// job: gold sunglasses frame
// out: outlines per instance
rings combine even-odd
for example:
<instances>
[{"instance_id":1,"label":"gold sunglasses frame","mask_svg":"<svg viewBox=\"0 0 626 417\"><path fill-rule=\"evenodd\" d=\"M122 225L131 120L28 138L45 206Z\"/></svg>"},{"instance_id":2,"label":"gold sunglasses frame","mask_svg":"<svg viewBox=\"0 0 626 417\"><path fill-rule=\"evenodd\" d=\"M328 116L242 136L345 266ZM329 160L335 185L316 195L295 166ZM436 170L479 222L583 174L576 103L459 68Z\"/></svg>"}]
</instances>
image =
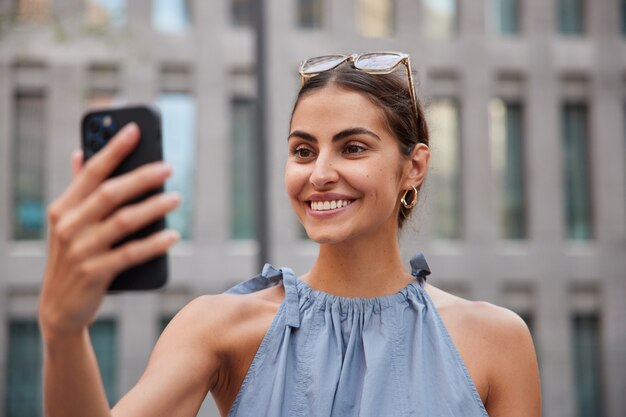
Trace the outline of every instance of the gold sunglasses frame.
<instances>
[{"instance_id":1,"label":"gold sunglasses frame","mask_svg":"<svg viewBox=\"0 0 626 417\"><path fill-rule=\"evenodd\" d=\"M345 55L341 54L333 54L323 55L306 59L302 63L299 70L301 77L301 85L304 85L307 79L311 78L323 72L330 71L336 68L346 62L351 62L353 67L360 71L371 74L391 74L402 63L406 69L409 88L409 93L412 103L415 120L419 121L417 102L410 61L410 56L405 53L389 51L377 51L358 54ZM398 62L389 68L378 70L366 68L358 68L357 63L360 58L368 55L391 55L400 57ZM312 60L326 57L331 58L337 58L339 61L333 66L318 72L305 72L305 66Z\"/></svg>"}]
</instances>

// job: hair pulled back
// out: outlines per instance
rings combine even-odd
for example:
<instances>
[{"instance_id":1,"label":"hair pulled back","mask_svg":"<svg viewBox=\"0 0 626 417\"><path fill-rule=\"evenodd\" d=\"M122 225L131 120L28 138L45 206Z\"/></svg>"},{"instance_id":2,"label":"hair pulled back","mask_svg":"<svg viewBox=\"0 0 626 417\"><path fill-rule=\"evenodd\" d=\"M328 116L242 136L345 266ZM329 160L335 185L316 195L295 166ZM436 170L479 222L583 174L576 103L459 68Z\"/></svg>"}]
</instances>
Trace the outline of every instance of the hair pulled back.
<instances>
[{"instance_id":1,"label":"hair pulled back","mask_svg":"<svg viewBox=\"0 0 626 417\"><path fill-rule=\"evenodd\" d=\"M292 117L299 102L304 96L332 85L351 91L363 94L382 110L388 129L398 141L401 154L408 158L417 143L429 144L429 133L421 101L416 96L417 106L417 120L414 113L407 80L394 73L388 74L370 74L354 69L350 64L344 64L335 69L323 72L306 80L298 94L293 108ZM412 210L404 207L401 203L398 215L398 227L401 228L405 220L409 217Z\"/></svg>"}]
</instances>

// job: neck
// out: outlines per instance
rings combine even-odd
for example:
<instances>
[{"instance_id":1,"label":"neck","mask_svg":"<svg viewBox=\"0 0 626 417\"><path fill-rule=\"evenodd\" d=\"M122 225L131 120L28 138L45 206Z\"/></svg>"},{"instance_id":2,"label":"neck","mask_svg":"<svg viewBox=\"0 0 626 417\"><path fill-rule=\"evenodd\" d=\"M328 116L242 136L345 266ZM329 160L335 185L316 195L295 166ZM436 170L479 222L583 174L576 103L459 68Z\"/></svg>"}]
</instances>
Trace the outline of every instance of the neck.
<instances>
[{"instance_id":1,"label":"neck","mask_svg":"<svg viewBox=\"0 0 626 417\"><path fill-rule=\"evenodd\" d=\"M404 269L397 240L397 233L394 229L394 233L381 233L377 236L369 236L336 244L321 244L319 255L311 271L301 278L315 289L339 296L346 297L375 297L393 294L408 284L413 279Z\"/></svg>"}]
</instances>

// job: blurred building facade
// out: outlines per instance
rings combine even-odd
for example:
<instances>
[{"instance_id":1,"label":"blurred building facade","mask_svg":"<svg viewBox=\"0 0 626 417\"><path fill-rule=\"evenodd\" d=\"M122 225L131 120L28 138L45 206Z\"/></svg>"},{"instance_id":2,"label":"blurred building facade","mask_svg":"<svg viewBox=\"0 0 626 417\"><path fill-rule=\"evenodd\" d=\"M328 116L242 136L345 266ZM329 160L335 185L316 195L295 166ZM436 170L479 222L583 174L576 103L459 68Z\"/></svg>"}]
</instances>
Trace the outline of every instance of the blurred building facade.
<instances>
[{"instance_id":1,"label":"blurred building facade","mask_svg":"<svg viewBox=\"0 0 626 417\"><path fill-rule=\"evenodd\" d=\"M171 280L164 292L108 297L91 332L111 402L134 385L163 326L189 300L201 294L219 292L258 271L255 208L260 191L269 194L270 261L305 273L317 253L315 245L305 238L284 194L282 175L290 110L299 85L298 64L304 58L326 53L398 50L411 53L419 97L426 101L434 162L415 217L402 234L402 250L407 259L417 250L425 253L433 271L430 283L461 296L493 302L518 312L531 327L540 362L545 417L596 416L619 417L626 415L626 151L626 1L622 0L348 0L284 0L267 2L269 119L267 144L270 182L258 190L254 182L257 147L255 132L256 88L252 0L145 0L0 0L0 416L40 416L41 352L36 320L37 296L45 260L45 208L70 182L69 154L79 145L79 120L86 109L114 104L152 103L163 111L166 158L174 164L176 174L168 186L181 192L186 202L169 220L185 238L172 252ZM200 416L218 416L209 399Z\"/></svg>"}]
</instances>

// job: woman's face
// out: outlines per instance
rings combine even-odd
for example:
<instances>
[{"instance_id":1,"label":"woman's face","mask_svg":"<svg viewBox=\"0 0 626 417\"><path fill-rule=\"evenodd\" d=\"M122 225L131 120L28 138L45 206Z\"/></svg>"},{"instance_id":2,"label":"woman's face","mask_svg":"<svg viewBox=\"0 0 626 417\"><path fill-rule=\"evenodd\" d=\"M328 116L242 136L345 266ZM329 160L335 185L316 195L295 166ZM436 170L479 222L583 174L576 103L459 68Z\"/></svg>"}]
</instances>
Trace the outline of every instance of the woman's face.
<instances>
[{"instance_id":1,"label":"woman's face","mask_svg":"<svg viewBox=\"0 0 626 417\"><path fill-rule=\"evenodd\" d=\"M289 154L285 171L285 184L292 206L311 239L319 243L339 243L370 236L383 230L396 234L399 200L404 190L410 187L407 177L412 165L410 158L402 157L397 141L387 129L383 112L364 95L333 86L329 86L311 93L301 98L293 115L288 140Z\"/></svg>"}]
</instances>

